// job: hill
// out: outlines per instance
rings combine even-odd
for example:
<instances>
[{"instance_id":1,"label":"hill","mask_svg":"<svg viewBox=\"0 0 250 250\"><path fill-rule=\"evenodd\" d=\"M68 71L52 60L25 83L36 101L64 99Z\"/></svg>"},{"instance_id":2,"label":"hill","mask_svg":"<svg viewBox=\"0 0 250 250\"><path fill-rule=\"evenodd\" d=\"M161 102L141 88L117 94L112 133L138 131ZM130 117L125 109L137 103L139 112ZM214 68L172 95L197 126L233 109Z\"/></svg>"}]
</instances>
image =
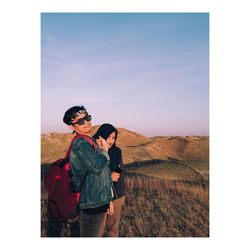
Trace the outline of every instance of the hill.
<instances>
[{"instance_id":1,"label":"hill","mask_svg":"<svg viewBox=\"0 0 250 250\"><path fill-rule=\"evenodd\" d=\"M144 136L129 130L122 128L118 128L118 132L119 134L117 142L117 146L121 148L123 153L123 159L125 164L142 161L156 159L165 159L168 157L178 158L192 161L193 160L203 160L208 161L209 157L209 136L185 136L187 137L179 136L158 136L150 138ZM64 156L70 142L74 135L70 133L50 133L41 135L41 163L43 164L50 163ZM99 126L93 126L92 135L96 132Z\"/></svg>"},{"instance_id":2,"label":"hill","mask_svg":"<svg viewBox=\"0 0 250 250\"><path fill-rule=\"evenodd\" d=\"M117 144L122 150L125 164L128 164L124 172L126 192L126 203L121 215L121 220L120 237L209 237L209 137L193 136L158 136L149 138L123 128L118 128L119 134ZM70 133L50 133L41 135L41 144L42 178L52 162L57 159L64 156L68 146L74 135ZM46 237L45 231L47 220L47 191L45 190L43 182L41 182L41 236ZM64 225L61 236L65 237L69 237L69 225ZM188 160L188 165L169 160L169 158L174 158ZM95 126L92 132L92 136L96 131L99 126Z\"/></svg>"}]
</instances>

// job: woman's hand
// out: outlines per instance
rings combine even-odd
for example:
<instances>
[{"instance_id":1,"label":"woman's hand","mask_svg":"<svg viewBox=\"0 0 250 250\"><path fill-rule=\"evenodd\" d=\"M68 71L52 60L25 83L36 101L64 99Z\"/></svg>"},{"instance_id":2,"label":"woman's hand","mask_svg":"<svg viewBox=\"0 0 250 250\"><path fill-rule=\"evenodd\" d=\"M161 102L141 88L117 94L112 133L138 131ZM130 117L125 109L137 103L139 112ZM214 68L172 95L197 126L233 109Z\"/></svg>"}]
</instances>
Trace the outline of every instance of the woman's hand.
<instances>
[{"instance_id":1,"label":"woman's hand","mask_svg":"<svg viewBox=\"0 0 250 250\"><path fill-rule=\"evenodd\" d=\"M116 172L112 172L111 175L112 180L113 182L117 182L119 180L120 176L120 174Z\"/></svg>"},{"instance_id":2,"label":"woman's hand","mask_svg":"<svg viewBox=\"0 0 250 250\"><path fill-rule=\"evenodd\" d=\"M99 147L100 148L106 151L108 151L108 145L105 139L100 136L99 135L99 139L96 140L97 143Z\"/></svg>"},{"instance_id":3,"label":"woman's hand","mask_svg":"<svg viewBox=\"0 0 250 250\"><path fill-rule=\"evenodd\" d=\"M114 211L114 207L112 202L110 202L110 206L108 210L107 209L107 213L109 216L113 215Z\"/></svg>"}]
</instances>

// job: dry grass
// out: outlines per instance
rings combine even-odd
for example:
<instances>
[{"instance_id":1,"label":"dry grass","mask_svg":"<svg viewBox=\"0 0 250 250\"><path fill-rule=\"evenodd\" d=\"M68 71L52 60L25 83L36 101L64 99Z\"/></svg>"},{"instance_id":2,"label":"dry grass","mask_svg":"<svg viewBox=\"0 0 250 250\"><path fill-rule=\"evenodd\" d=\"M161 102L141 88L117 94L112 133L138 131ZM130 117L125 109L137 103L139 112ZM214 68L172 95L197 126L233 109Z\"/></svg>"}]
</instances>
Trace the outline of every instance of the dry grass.
<instances>
[{"instance_id":1,"label":"dry grass","mask_svg":"<svg viewBox=\"0 0 250 250\"><path fill-rule=\"evenodd\" d=\"M126 176L127 197L125 206L123 210L121 222L121 236L126 237L209 237L209 206L208 187L203 187L200 185L185 184L182 182L174 182L152 178L145 177L134 175Z\"/></svg>"},{"instance_id":2,"label":"dry grass","mask_svg":"<svg viewBox=\"0 0 250 250\"><path fill-rule=\"evenodd\" d=\"M173 181L161 179L146 177L134 174L126 174L125 178L126 186L126 201L122 211L120 236L123 237L209 237L209 199L208 188L201 185L190 182L189 184L181 181ZM41 235L45 237L46 209L47 195L42 184L41 206L42 204L41 219ZM69 228L65 225L61 236L68 236L69 232Z\"/></svg>"}]
</instances>

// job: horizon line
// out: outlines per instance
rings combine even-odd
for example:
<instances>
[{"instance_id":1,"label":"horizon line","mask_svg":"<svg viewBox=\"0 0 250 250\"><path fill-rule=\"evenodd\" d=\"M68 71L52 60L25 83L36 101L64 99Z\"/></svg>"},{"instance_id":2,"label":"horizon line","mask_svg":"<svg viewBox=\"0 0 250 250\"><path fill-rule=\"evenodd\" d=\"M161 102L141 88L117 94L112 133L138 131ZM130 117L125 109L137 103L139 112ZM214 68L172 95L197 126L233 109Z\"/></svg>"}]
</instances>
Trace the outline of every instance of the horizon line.
<instances>
[{"instance_id":1,"label":"horizon line","mask_svg":"<svg viewBox=\"0 0 250 250\"><path fill-rule=\"evenodd\" d=\"M120 127L115 128L118 129L123 129L128 131L134 133L138 134L144 137L150 138L157 137L167 137L172 136L172 137L176 136L185 137L191 136L202 137L209 137L209 133L208 135L202 135L192 134L180 135L176 134L162 135L146 136L143 134L127 129ZM40 133L40 135L57 134L72 134L72 132L68 131L70 132L60 132L52 131L54 132ZM94 125L97 126L102 126L100 125Z\"/></svg>"}]
</instances>

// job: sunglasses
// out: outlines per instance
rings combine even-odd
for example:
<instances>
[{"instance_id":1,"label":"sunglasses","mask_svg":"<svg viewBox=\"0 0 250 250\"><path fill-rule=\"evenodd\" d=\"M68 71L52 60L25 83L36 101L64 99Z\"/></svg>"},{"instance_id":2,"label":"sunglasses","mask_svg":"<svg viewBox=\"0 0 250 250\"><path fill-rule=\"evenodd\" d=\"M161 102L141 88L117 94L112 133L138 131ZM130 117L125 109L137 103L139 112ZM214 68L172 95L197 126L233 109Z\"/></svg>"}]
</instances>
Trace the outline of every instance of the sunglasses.
<instances>
[{"instance_id":1,"label":"sunglasses","mask_svg":"<svg viewBox=\"0 0 250 250\"><path fill-rule=\"evenodd\" d=\"M91 115L87 115L84 117L79 119L77 122L73 123L71 121L71 125L80 124L78 125L83 125L85 123L85 119L87 121L91 121L92 120L92 116Z\"/></svg>"}]
</instances>

